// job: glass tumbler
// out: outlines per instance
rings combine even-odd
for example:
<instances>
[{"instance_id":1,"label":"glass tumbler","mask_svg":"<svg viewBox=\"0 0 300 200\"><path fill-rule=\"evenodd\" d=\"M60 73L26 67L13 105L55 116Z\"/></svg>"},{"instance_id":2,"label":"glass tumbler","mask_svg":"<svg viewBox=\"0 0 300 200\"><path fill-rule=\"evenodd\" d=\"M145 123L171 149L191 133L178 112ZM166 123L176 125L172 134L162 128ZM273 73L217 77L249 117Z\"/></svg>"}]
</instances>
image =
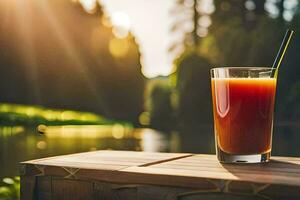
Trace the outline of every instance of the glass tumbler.
<instances>
[{"instance_id":1,"label":"glass tumbler","mask_svg":"<svg viewBox=\"0 0 300 200\"><path fill-rule=\"evenodd\" d=\"M265 67L225 67L221 68L215 68L211 69L211 84L213 105L214 123L215 140L217 157L220 162L227 163L253 163L266 162L270 160L272 142L273 120L276 85L276 78L273 77L274 69Z\"/></svg>"}]
</instances>

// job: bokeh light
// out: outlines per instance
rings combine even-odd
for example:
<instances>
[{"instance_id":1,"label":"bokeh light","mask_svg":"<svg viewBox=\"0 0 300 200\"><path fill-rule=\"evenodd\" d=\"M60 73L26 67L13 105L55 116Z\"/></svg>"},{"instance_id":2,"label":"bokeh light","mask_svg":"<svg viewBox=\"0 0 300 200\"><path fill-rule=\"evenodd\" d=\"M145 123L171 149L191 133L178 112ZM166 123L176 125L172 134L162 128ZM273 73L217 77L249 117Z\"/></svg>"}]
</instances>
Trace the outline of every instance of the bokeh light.
<instances>
[{"instance_id":1,"label":"bokeh light","mask_svg":"<svg viewBox=\"0 0 300 200\"><path fill-rule=\"evenodd\" d=\"M86 12L91 13L91 14L95 12L96 11L97 1L98 0L79 0L79 1Z\"/></svg>"},{"instance_id":2,"label":"bokeh light","mask_svg":"<svg viewBox=\"0 0 300 200\"><path fill-rule=\"evenodd\" d=\"M129 17L126 13L118 11L119 12L114 12L112 15L111 20L112 24L117 27L121 27L125 29L129 30L131 26L131 22Z\"/></svg>"},{"instance_id":3,"label":"bokeh light","mask_svg":"<svg viewBox=\"0 0 300 200\"><path fill-rule=\"evenodd\" d=\"M213 0L200 0L202 1L198 1L198 6L197 8L198 12L202 13L203 14L211 14L215 11L215 7L213 3Z\"/></svg>"},{"instance_id":4,"label":"bokeh light","mask_svg":"<svg viewBox=\"0 0 300 200\"><path fill-rule=\"evenodd\" d=\"M109 50L111 54L115 57L119 58L124 57L128 54L129 48L129 44L128 40L124 39L112 38L109 43Z\"/></svg>"}]
</instances>

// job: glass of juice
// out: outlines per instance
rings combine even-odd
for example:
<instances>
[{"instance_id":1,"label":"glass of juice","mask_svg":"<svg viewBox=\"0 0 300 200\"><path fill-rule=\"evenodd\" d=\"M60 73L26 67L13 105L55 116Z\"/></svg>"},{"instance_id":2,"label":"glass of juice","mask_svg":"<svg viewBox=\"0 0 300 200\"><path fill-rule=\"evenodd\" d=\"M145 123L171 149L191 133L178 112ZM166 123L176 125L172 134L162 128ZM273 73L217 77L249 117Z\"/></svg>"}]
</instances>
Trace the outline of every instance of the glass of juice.
<instances>
[{"instance_id":1,"label":"glass of juice","mask_svg":"<svg viewBox=\"0 0 300 200\"><path fill-rule=\"evenodd\" d=\"M229 163L256 163L269 161L271 152L273 124L274 105L276 88L276 78L273 77L274 69L265 67L226 67L222 68L215 68L211 69L211 83L213 106L214 122L215 140L217 155L220 162Z\"/></svg>"}]
</instances>

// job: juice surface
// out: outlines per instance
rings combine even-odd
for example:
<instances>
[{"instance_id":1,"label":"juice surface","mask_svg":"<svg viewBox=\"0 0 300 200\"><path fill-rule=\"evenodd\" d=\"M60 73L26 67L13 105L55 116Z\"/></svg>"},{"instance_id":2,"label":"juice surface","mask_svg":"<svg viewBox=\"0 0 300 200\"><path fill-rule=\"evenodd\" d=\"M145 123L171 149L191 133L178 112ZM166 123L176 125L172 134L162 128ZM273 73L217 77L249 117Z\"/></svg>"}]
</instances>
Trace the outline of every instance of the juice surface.
<instances>
[{"instance_id":1,"label":"juice surface","mask_svg":"<svg viewBox=\"0 0 300 200\"><path fill-rule=\"evenodd\" d=\"M274 103L276 87L276 78L212 78L211 82L212 86L212 93L215 125L216 141L220 149L226 153L235 154L259 154L269 152L271 149L271 141L273 122Z\"/></svg>"}]
</instances>

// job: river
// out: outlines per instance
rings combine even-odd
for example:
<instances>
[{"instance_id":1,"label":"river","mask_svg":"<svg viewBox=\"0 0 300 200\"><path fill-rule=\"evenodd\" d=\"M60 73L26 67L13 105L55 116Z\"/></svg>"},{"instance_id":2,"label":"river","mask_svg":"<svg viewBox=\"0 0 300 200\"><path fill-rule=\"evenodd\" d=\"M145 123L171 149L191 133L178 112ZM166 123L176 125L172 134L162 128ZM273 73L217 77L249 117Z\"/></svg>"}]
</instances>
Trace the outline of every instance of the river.
<instances>
[{"instance_id":1,"label":"river","mask_svg":"<svg viewBox=\"0 0 300 200\"><path fill-rule=\"evenodd\" d=\"M44 134L40 134L36 129L26 129L23 127L0 127L0 178L5 177L9 177L18 175L19 162L39 158L80 152L100 150L104 149L121 150L172 152L214 153L214 136L209 126L199 126L199 130L189 130L187 129L183 132L173 132L168 134L150 129L134 129L118 125L114 126L72 126L48 127ZM280 126L274 128L273 144L272 155L291 156L300 156L300 138L299 127Z\"/></svg>"}]
</instances>

